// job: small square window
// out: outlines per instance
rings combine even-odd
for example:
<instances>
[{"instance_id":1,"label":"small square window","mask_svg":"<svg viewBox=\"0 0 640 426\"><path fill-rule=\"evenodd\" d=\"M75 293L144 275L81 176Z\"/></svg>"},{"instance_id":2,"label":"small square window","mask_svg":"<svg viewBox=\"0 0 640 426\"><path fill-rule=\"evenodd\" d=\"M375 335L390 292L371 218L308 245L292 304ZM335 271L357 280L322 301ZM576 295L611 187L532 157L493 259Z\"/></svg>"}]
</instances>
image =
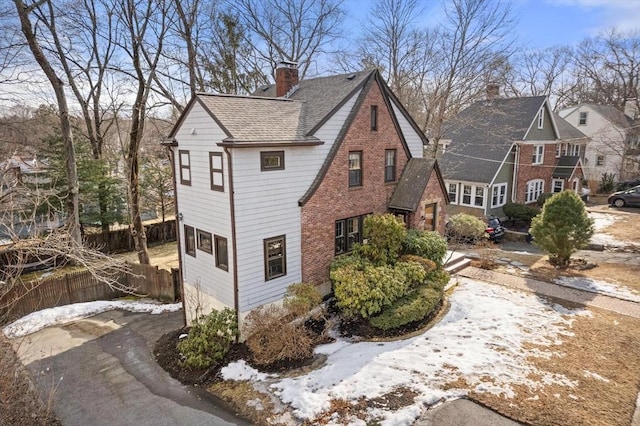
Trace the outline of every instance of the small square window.
<instances>
[{"instance_id":1,"label":"small square window","mask_svg":"<svg viewBox=\"0 0 640 426\"><path fill-rule=\"evenodd\" d=\"M184 226L185 246L185 253L194 257L196 256L196 251L195 232L193 227L186 225Z\"/></svg>"},{"instance_id":2,"label":"small square window","mask_svg":"<svg viewBox=\"0 0 640 426\"><path fill-rule=\"evenodd\" d=\"M186 185L191 185L190 161L190 155L189 151L183 150L179 150L179 158L180 174L181 184Z\"/></svg>"},{"instance_id":3,"label":"small square window","mask_svg":"<svg viewBox=\"0 0 640 426\"><path fill-rule=\"evenodd\" d=\"M212 246L212 234L208 232L197 229L197 248L201 250L211 254L213 253Z\"/></svg>"},{"instance_id":4,"label":"small square window","mask_svg":"<svg viewBox=\"0 0 640 426\"><path fill-rule=\"evenodd\" d=\"M377 131L378 127L378 108L376 105L372 105L371 108L371 130L373 131Z\"/></svg>"},{"instance_id":5,"label":"small square window","mask_svg":"<svg viewBox=\"0 0 640 426\"><path fill-rule=\"evenodd\" d=\"M223 158L222 153L211 152L209 153L210 165L210 172L211 188L212 190L224 192L223 167Z\"/></svg>"},{"instance_id":6,"label":"small square window","mask_svg":"<svg viewBox=\"0 0 640 426\"><path fill-rule=\"evenodd\" d=\"M579 119L579 125L586 125L587 123L587 112L580 112Z\"/></svg>"},{"instance_id":7,"label":"small square window","mask_svg":"<svg viewBox=\"0 0 640 426\"><path fill-rule=\"evenodd\" d=\"M284 151L269 151L260 153L261 161L261 171L284 170L285 166L284 159Z\"/></svg>"},{"instance_id":8,"label":"small square window","mask_svg":"<svg viewBox=\"0 0 640 426\"><path fill-rule=\"evenodd\" d=\"M228 258L227 239L220 236L216 235L214 236L215 250L215 266L223 270L228 271Z\"/></svg>"}]
</instances>

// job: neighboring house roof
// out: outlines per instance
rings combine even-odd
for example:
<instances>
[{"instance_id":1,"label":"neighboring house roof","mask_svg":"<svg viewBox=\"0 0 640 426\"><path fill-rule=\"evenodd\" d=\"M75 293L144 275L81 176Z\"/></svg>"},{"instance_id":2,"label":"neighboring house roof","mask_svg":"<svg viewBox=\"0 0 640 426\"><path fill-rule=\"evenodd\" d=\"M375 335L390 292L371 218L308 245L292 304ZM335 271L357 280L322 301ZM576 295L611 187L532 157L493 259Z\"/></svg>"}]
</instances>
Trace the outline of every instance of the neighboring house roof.
<instances>
[{"instance_id":1,"label":"neighboring house roof","mask_svg":"<svg viewBox=\"0 0 640 426\"><path fill-rule=\"evenodd\" d=\"M559 138L564 142L580 142L585 141L590 138L568 122L558 114L554 112L554 118L559 134Z\"/></svg>"},{"instance_id":2,"label":"neighboring house roof","mask_svg":"<svg viewBox=\"0 0 640 426\"><path fill-rule=\"evenodd\" d=\"M436 159L416 158L410 158L405 168L393 194L388 204L389 209L409 211L416 211L427 184L432 174L441 175ZM442 190L443 194L447 193L443 186ZM443 180L438 176L441 185Z\"/></svg>"},{"instance_id":3,"label":"neighboring house roof","mask_svg":"<svg viewBox=\"0 0 640 426\"><path fill-rule=\"evenodd\" d=\"M524 140L537 114L547 100L545 96L534 97L495 99L491 101L477 101L444 125L443 139L452 141L441 159L441 165L445 178L475 182L489 183L497 173L515 141Z\"/></svg>"},{"instance_id":4,"label":"neighboring house roof","mask_svg":"<svg viewBox=\"0 0 640 426\"><path fill-rule=\"evenodd\" d=\"M552 177L557 178L567 179L572 176L574 171L581 162L579 156L563 156L558 159L555 167L553 172Z\"/></svg>"},{"instance_id":5,"label":"neighboring house roof","mask_svg":"<svg viewBox=\"0 0 640 426\"><path fill-rule=\"evenodd\" d=\"M560 110L560 115L564 118L578 110L587 108L602 116L604 118L611 123L622 128L627 128L633 125L636 122L614 106L585 103Z\"/></svg>"}]
</instances>

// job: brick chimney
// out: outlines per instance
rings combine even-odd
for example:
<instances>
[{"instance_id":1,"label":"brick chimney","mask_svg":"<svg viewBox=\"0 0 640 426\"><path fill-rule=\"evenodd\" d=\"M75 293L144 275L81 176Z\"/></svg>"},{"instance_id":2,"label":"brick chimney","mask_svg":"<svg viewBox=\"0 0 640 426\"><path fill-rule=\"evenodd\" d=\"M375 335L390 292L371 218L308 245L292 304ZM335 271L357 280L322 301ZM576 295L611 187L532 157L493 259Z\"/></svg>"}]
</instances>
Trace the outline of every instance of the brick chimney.
<instances>
[{"instance_id":1,"label":"brick chimney","mask_svg":"<svg viewBox=\"0 0 640 426\"><path fill-rule=\"evenodd\" d=\"M487 101L491 101L496 98L500 97L500 85L496 83L492 82L486 84L486 99Z\"/></svg>"},{"instance_id":2,"label":"brick chimney","mask_svg":"<svg viewBox=\"0 0 640 426\"><path fill-rule=\"evenodd\" d=\"M298 74L298 64L295 62L285 61L281 61L277 64L276 73L276 97L284 97L293 87L297 85L299 81Z\"/></svg>"}]
</instances>

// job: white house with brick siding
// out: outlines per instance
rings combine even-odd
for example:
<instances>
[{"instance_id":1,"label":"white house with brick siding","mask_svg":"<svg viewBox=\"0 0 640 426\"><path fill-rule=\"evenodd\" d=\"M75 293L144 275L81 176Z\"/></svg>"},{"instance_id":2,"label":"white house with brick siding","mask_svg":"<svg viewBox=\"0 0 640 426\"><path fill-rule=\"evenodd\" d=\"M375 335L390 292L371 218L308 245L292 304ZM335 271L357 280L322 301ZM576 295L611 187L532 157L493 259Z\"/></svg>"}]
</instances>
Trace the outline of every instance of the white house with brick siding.
<instances>
[{"instance_id":1,"label":"white house with brick siding","mask_svg":"<svg viewBox=\"0 0 640 426\"><path fill-rule=\"evenodd\" d=\"M427 140L376 70L298 81L296 64L282 63L277 69L276 84L259 89L253 96L198 94L192 99L165 141L173 156L179 231L180 253L186 315L190 321L198 309L202 313L225 307L234 308L241 319L253 308L281 300L288 286L300 282L312 282L326 292L329 288L329 264L336 255L349 252L354 242L362 242L362 218L368 214L391 211L403 217L409 226L432 230L442 230L446 195L437 162L420 158Z\"/></svg>"}]
</instances>

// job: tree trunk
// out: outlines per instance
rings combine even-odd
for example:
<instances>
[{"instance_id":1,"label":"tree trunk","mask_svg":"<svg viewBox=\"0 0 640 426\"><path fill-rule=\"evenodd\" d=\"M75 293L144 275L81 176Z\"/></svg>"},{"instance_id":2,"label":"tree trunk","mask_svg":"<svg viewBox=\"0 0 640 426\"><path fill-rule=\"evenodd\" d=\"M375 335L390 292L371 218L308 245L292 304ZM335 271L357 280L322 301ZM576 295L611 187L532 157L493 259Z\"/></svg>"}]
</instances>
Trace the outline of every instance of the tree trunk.
<instances>
[{"instance_id":1,"label":"tree trunk","mask_svg":"<svg viewBox=\"0 0 640 426\"><path fill-rule=\"evenodd\" d=\"M50 82L55 94L59 112L60 128L65 150L65 165L69 189L66 201L67 209L67 226L69 234L78 247L82 245L82 240L79 221L79 189L74 146L69 116L69 112L64 89L64 83L57 75L38 43L28 15L46 0L42 0L27 7L22 0L14 0L20 21L22 31L34 57Z\"/></svg>"}]
</instances>

